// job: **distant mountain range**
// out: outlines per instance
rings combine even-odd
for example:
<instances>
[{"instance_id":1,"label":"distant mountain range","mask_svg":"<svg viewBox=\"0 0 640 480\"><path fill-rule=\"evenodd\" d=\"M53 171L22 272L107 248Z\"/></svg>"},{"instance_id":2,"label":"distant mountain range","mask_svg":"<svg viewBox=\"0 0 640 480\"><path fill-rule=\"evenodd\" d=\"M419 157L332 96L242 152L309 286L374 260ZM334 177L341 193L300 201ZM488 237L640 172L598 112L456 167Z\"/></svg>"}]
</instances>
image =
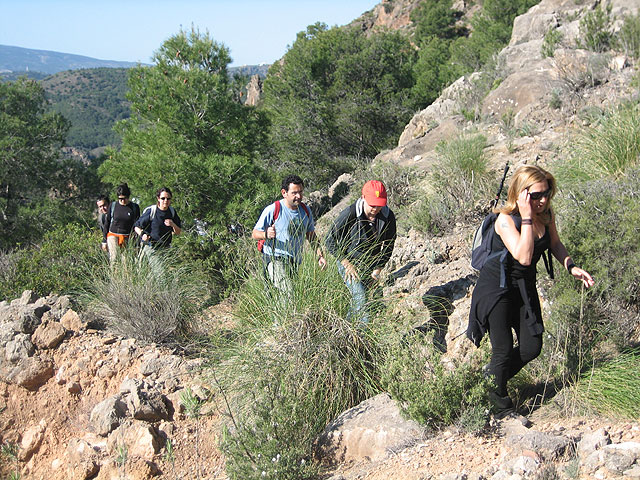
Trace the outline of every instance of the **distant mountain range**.
<instances>
[{"instance_id":1,"label":"distant mountain range","mask_svg":"<svg viewBox=\"0 0 640 480\"><path fill-rule=\"evenodd\" d=\"M0 77L5 80L15 80L18 76L26 74L30 77L39 80L51 75L62 71L97 68L128 68L135 67L139 63L132 62L108 60L102 60L84 56L51 51L30 49L12 46L0 45ZM264 78L270 65L262 64L260 65L248 65L228 68L231 75L237 73L249 76L257 74Z\"/></svg>"},{"instance_id":2,"label":"distant mountain range","mask_svg":"<svg viewBox=\"0 0 640 480\"><path fill-rule=\"evenodd\" d=\"M61 71L78 69L106 67L111 68L131 68L138 64L133 62L106 60L101 60L84 56L51 51L30 49L12 46L0 45L0 74L16 72L40 72L46 74L53 74Z\"/></svg>"}]
</instances>

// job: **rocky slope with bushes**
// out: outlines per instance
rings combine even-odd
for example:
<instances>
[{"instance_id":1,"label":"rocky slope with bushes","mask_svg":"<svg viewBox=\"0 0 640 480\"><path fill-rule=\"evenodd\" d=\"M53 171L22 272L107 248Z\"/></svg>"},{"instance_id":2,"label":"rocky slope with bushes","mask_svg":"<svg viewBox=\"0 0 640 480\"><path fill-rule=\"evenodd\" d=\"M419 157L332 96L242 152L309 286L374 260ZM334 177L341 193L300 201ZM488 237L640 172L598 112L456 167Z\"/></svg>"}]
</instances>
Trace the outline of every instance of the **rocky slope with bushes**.
<instances>
[{"instance_id":1,"label":"rocky slope with bushes","mask_svg":"<svg viewBox=\"0 0 640 480\"><path fill-rule=\"evenodd\" d=\"M76 307L68 296L39 298L28 291L15 301L0 303L0 440L3 444L2 473L9 478L60 479L228 478L220 449L221 425L231 422L224 414L226 399L202 368L208 359L185 351L157 346L113 335ZM636 59L622 47L605 53L577 47L586 40L580 21L599 4L569 0L544 0L515 21L511 43L500 54L491 71L479 72L454 82L432 105L415 115L400 138L397 148L379 154L375 163L390 168L412 166L418 173L410 187L425 196L433 193L433 175L443 158L442 141L482 134L487 142L482 148L496 177L508 160L512 166L532 162L551 168L568 154L574 133L591 126L606 108L638 96ZM316 460L323 465L323 478L332 480L379 479L467 479L640 478L640 426L637 422L608 419L604 416L572 417L552 385L543 385L520 402L522 415L492 420L479 435L468 434L460 425L428 430L402 416L396 403L383 393L341 414L327 427L314 446ZM460 216L436 235L426 233L434 215L416 216L420 199L413 198L397 211L408 218L388 269L385 295L396 313L411 316L415 327L433 331L447 363L470 357L474 347L463 337L475 275L469 264L469 241L475 224ZM319 222L320 231L346 202L354 179L342 178L329 193L311 194L312 203L335 206ZM638 15L638 3L630 0L611 1L611 32L619 29L623 16ZM233 322L226 305L218 305L202 320L201 330L220 329ZM378 21L393 13L401 2L384 2L376 8ZM549 281L541 277L544 310L550 313Z\"/></svg>"},{"instance_id":2,"label":"rocky slope with bushes","mask_svg":"<svg viewBox=\"0 0 640 480\"><path fill-rule=\"evenodd\" d=\"M27 290L20 298L0 304L0 331L3 354L0 364L0 428L3 451L2 469L6 478L71 479L227 478L223 456L218 449L224 400L209 380L201 375L202 358L194 358L154 345L147 345L97 329L73 309L68 296L39 298ZM616 422L598 418L563 418L538 412L527 418L517 415L491 422L482 435L469 435L454 426L440 431L428 431L415 422L403 418L396 403L383 393L338 416L323 432L316 445L316 459L324 465L323 478L334 480L403 478L418 479L620 478L640 477L640 425L636 422ZM211 328L219 327L224 312L217 308Z\"/></svg>"}]
</instances>

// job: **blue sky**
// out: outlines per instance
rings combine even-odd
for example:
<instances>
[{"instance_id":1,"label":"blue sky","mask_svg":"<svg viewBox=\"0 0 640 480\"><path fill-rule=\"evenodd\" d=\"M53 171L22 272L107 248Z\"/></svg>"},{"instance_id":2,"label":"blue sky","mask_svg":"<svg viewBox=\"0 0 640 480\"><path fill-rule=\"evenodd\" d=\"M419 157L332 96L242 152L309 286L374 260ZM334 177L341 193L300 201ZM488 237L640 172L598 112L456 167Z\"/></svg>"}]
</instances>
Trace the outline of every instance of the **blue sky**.
<instances>
[{"instance_id":1,"label":"blue sky","mask_svg":"<svg viewBox=\"0 0 640 480\"><path fill-rule=\"evenodd\" d=\"M283 56L288 46L294 42L297 33L318 20L332 26L346 24L378 4L378 0L131 0L0 0L0 44L83 55L106 60L137 61L148 63L153 52L169 37L183 28L188 30L192 24L202 31L208 30L215 40L226 45L230 50L234 65L271 63Z\"/></svg>"}]
</instances>

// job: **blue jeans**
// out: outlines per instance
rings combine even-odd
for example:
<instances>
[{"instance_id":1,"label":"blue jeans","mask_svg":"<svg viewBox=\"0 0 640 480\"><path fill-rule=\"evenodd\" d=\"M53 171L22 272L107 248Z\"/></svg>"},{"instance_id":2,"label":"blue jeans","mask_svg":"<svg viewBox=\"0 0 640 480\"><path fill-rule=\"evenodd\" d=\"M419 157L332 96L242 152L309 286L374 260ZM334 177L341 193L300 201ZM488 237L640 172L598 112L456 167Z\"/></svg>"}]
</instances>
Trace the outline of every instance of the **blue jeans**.
<instances>
[{"instance_id":1,"label":"blue jeans","mask_svg":"<svg viewBox=\"0 0 640 480\"><path fill-rule=\"evenodd\" d=\"M352 296L350 309L347 318L350 319L358 319L364 324L368 323L369 319L369 315L367 303L367 288L363 282L362 279L353 281L345 279L345 268L338 260L337 264L338 270L344 281Z\"/></svg>"}]
</instances>

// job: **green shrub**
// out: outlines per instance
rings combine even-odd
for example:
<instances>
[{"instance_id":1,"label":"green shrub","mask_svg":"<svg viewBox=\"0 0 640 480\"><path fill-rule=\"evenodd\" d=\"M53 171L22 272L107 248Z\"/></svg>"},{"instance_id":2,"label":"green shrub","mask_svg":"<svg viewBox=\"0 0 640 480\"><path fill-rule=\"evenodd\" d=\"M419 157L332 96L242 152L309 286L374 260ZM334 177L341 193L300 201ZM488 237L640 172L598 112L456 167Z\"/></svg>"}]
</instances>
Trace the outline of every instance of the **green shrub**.
<instances>
[{"instance_id":1,"label":"green shrub","mask_svg":"<svg viewBox=\"0 0 640 480\"><path fill-rule=\"evenodd\" d=\"M502 114L500 118L500 127L502 132L508 137L512 138L516 135L515 122L515 113L513 108L507 108Z\"/></svg>"},{"instance_id":2,"label":"green shrub","mask_svg":"<svg viewBox=\"0 0 640 480\"><path fill-rule=\"evenodd\" d=\"M640 119L638 104L622 106L610 113L596 125L584 129L572 143L572 155L569 161L564 163L560 172L561 177L568 180L577 179L587 180L611 176L618 177L625 175L626 170L638 164L640 152Z\"/></svg>"},{"instance_id":3,"label":"green shrub","mask_svg":"<svg viewBox=\"0 0 640 480\"><path fill-rule=\"evenodd\" d=\"M640 296L640 282L637 277L640 266L640 249L635 225L640 221L640 204L634 200L640 192L638 169L629 171L627 176L620 180L606 179L565 186L554 207L559 223L560 237L577 265L588 271L595 280L595 285L588 290L583 289L580 283L561 269L548 293L552 307L545 337L546 341L540 364L551 379L575 380L585 367L600 360L601 351L626 347L633 343L639 326Z\"/></svg>"},{"instance_id":4,"label":"green shrub","mask_svg":"<svg viewBox=\"0 0 640 480\"><path fill-rule=\"evenodd\" d=\"M56 229L63 230L65 225L74 224L86 226L88 223L93 229L95 224L91 217L92 212L88 212L87 204L93 204L93 199L85 199L85 205L77 198L69 198L65 201L59 198L51 199L47 198L46 193L41 197L19 206L15 212L11 212L12 222L7 228L7 236L0 241L0 247L9 249L30 247L41 243L46 233ZM4 208L2 199L0 199L0 208ZM81 183L80 178L76 182Z\"/></svg>"},{"instance_id":5,"label":"green shrub","mask_svg":"<svg viewBox=\"0 0 640 480\"><path fill-rule=\"evenodd\" d=\"M592 106L587 106L578 111L578 117L582 120L584 124L589 125L596 125L607 118L607 113L602 107L591 105Z\"/></svg>"},{"instance_id":6,"label":"green shrub","mask_svg":"<svg viewBox=\"0 0 640 480\"><path fill-rule=\"evenodd\" d=\"M483 427L485 422L477 421L482 417L486 418L489 412L488 393L493 383L484 377L481 365L486 358L477 355L471 362L457 364L451 369L443 364L441 354L434 345L431 337L416 333L398 341L393 342L386 353L382 369L383 386L399 403L406 414L420 423L429 427L445 426L457 421L468 430L478 426Z\"/></svg>"},{"instance_id":7,"label":"green shrub","mask_svg":"<svg viewBox=\"0 0 640 480\"><path fill-rule=\"evenodd\" d=\"M245 265L255 258L256 242L248 238L247 231L250 227L235 223L233 230L231 228L220 231L220 227L213 227L203 230L200 234L194 231L185 232L174 240L173 244L177 249L181 263L188 263L193 270L193 274L202 279L208 292L207 304L213 305L232 295L237 291L244 279L242 272L238 272L238 265Z\"/></svg>"},{"instance_id":8,"label":"green shrub","mask_svg":"<svg viewBox=\"0 0 640 480\"><path fill-rule=\"evenodd\" d=\"M612 7L610 3L603 9L599 2L594 9L586 13L580 21L579 30L581 36L578 40L578 47L597 52L604 52L609 50L615 45L615 36L612 29L613 20L611 14Z\"/></svg>"},{"instance_id":9,"label":"green shrub","mask_svg":"<svg viewBox=\"0 0 640 480\"><path fill-rule=\"evenodd\" d=\"M549 101L549 104L550 108L557 110L561 108L562 106L562 100L561 93L562 95L562 90L557 88L554 88L551 92L551 97Z\"/></svg>"},{"instance_id":10,"label":"green shrub","mask_svg":"<svg viewBox=\"0 0 640 480\"><path fill-rule=\"evenodd\" d=\"M0 450L0 458L5 459L9 465L2 469L4 462L0 463L0 468L3 470L10 470L7 477L7 480L20 480L21 478L19 463L19 455L18 457L19 447L17 444L6 441L2 443Z\"/></svg>"},{"instance_id":11,"label":"green shrub","mask_svg":"<svg viewBox=\"0 0 640 480\"><path fill-rule=\"evenodd\" d=\"M443 88L450 84L456 77L457 73L449 61L451 40L443 39L436 36L430 36L423 39L421 43L417 61L414 67L414 74L416 82L412 89L411 93L418 108L423 108L429 105L435 101L441 93Z\"/></svg>"},{"instance_id":12,"label":"green shrub","mask_svg":"<svg viewBox=\"0 0 640 480\"><path fill-rule=\"evenodd\" d=\"M637 374L640 364L640 356L638 351L628 351L611 360L596 366L584 373L577 384L577 395L580 400L601 415L610 416L632 420L637 418L640 407L640 378Z\"/></svg>"},{"instance_id":13,"label":"green shrub","mask_svg":"<svg viewBox=\"0 0 640 480\"><path fill-rule=\"evenodd\" d=\"M440 233L450 230L456 221L465 220L475 217L478 203L489 198L488 189L491 174L488 170L486 158L483 151L486 144L486 138L481 135L462 136L446 142L441 142L435 149L441 159L438 170L432 174L432 184L434 192L426 197L412 215L413 221L419 222L411 225L423 231L428 231L432 233Z\"/></svg>"},{"instance_id":14,"label":"green shrub","mask_svg":"<svg viewBox=\"0 0 640 480\"><path fill-rule=\"evenodd\" d=\"M592 88L605 82L610 72L609 64L610 60L607 54L595 54L587 58L586 65L585 63L566 57L561 60L556 60L555 64L558 71L558 84L561 92L573 104L579 104L582 97L582 91L587 88Z\"/></svg>"},{"instance_id":15,"label":"green shrub","mask_svg":"<svg viewBox=\"0 0 640 480\"><path fill-rule=\"evenodd\" d=\"M438 229L438 224L434 221L434 217L437 217L436 213L432 211L432 206L426 195L424 196L414 203L407 212L408 226L422 233L430 232L434 234L438 234L443 233Z\"/></svg>"},{"instance_id":16,"label":"green shrub","mask_svg":"<svg viewBox=\"0 0 640 480\"><path fill-rule=\"evenodd\" d=\"M483 70L485 65L490 62L492 57L508 44L511 37L514 18L524 13L531 7L537 4L540 0L485 0L480 10L471 18L471 36L457 38L451 45L451 62L458 67L459 74L465 74L470 72Z\"/></svg>"},{"instance_id":17,"label":"green shrub","mask_svg":"<svg viewBox=\"0 0 640 480\"><path fill-rule=\"evenodd\" d=\"M486 145L486 137L481 135L462 136L437 145L436 150L442 160L442 167L436 176L438 186L457 195L462 193L465 198L470 195L470 184L481 182L487 173L487 160L484 154L484 149Z\"/></svg>"},{"instance_id":18,"label":"green shrub","mask_svg":"<svg viewBox=\"0 0 640 480\"><path fill-rule=\"evenodd\" d=\"M535 135L537 130L535 125L525 121L516 129L517 136L521 137L531 136Z\"/></svg>"},{"instance_id":19,"label":"green shrub","mask_svg":"<svg viewBox=\"0 0 640 480\"><path fill-rule=\"evenodd\" d=\"M311 478L316 470L310 459L313 440L334 416L379 392L377 368L373 361L377 347L373 330L363 329L358 320L347 320L347 312L352 298L331 260L326 270L319 270L314 253L306 252L288 294L280 291L264 280L259 260L240 267L245 273L245 283L236 296L236 325L212 342L211 353L213 364L210 371L227 399L234 422L224 432L223 449L227 454L227 470L234 478Z\"/></svg>"},{"instance_id":20,"label":"green shrub","mask_svg":"<svg viewBox=\"0 0 640 480\"><path fill-rule=\"evenodd\" d=\"M39 295L75 293L86 287L89 275L104 258L100 248L100 238L95 230L78 224L70 224L53 229L45 234L40 244L33 247L19 249L0 255L0 299L9 300L20 296L24 290L31 289Z\"/></svg>"},{"instance_id":21,"label":"green shrub","mask_svg":"<svg viewBox=\"0 0 640 480\"><path fill-rule=\"evenodd\" d=\"M176 335L184 332L206 297L206 291L202 288L205 284L188 263L177 261L177 249L157 250L152 255L140 254L131 242L112 264L105 260L91 275L91 285L87 290L84 298L88 308L114 332L123 336L136 338L144 341L160 343L175 340Z\"/></svg>"},{"instance_id":22,"label":"green shrub","mask_svg":"<svg viewBox=\"0 0 640 480\"><path fill-rule=\"evenodd\" d=\"M556 206L561 223L561 236L569 251L577 264L582 264L597 280L591 291L593 296L608 304L616 305L621 308L638 308L640 298L640 280L636 277L640 267L640 248L637 241L637 225L640 218L640 203L635 201L640 193L639 170L635 169L629 171L627 176L619 180L606 179L588 182L577 185L567 192L566 199Z\"/></svg>"},{"instance_id":23,"label":"green shrub","mask_svg":"<svg viewBox=\"0 0 640 480\"><path fill-rule=\"evenodd\" d=\"M556 49L561 42L563 37L561 32L557 29L555 27L551 27L545 34L541 48L541 53L543 57L553 57Z\"/></svg>"},{"instance_id":24,"label":"green shrub","mask_svg":"<svg viewBox=\"0 0 640 480\"><path fill-rule=\"evenodd\" d=\"M291 371L287 373L277 370L263 373L270 374L271 378L260 375L255 386L249 393L252 404L251 418L242 417L242 421L233 428L223 427L222 440L222 449L227 458L227 472L231 479L281 479L300 480L317 478L318 466L311 460L312 442L324 426L326 419L324 412L318 412L318 405L316 400L301 388L300 381L289 386L283 383L283 377L289 378Z\"/></svg>"},{"instance_id":25,"label":"green shrub","mask_svg":"<svg viewBox=\"0 0 640 480\"><path fill-rule=\"evenodd\" d=\"M484 200L488 200L491 196L488 192L492 174L488 171L487 160L483 151L486 144L486 138L480 134L473 136L461 136L446 142L442 142L435 148L441 159L438 170L431 176L432 191L422 196L419 201L412 205L407 214L409 226L425 233L440 234L450 230L456 222L475 218L478 214L478 207Z\"/></svg>"},{"instance_id":26,"label":"green shrub","mask_svg":"<svg viewBox=\"0 0 640 480\"><path fill-rule=\"evenodd\" d=\"M627 55L637 60L640 56L640 14L634 15L626 15L617 37L618 42L625 53Z\"/></svg>"}]
</instances>

